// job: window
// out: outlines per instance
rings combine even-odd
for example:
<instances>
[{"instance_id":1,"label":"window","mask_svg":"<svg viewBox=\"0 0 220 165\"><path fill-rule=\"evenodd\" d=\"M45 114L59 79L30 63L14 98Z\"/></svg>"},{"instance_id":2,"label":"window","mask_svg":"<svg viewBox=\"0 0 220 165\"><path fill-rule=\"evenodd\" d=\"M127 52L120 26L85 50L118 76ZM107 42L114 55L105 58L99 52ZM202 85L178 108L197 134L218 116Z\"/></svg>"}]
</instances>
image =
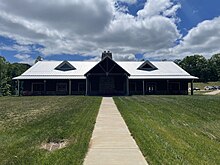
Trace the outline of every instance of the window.
<instances>
[{"instance_id":1,"label":"window","mask_svg":"<svg viewBox=\"0 0 220 165\"><path fill-rule=\"evenodd\" d=\"M56 90L57 91L62 92L66 92L67 90L67 83L57 83Z\"/></svg>"},{"instance_id":2,"label":"window","mask_svg":"<svg viewBox=\"0 0 220 165\"><path fill-rule=\"evenodd\" d=\"M169 88L170 90L179 91L180 89L180 83L178 82L170 82L169 84Z\"/></svg>"},{"instance_id":3,"label":"window","mask_svg":"<svg viewBox=\"0 0 220 165\"><path fill-rule=\"evenodd\" d=\"M78 86L78 90L79 92L83 92L87 89L84 88L86 88L86 84L84 83L79 83Z\"/></svg>"},{"instance_id":4,"label":"window","mask_svg":"<svg viewBox=\"0 0 220 165\"><path fill-rule=\"evenodd\" d=\"M132 91L136 91L136 86L135 82L130 82L129 86L130 85L129 87L131 92Z\"/></svg>"},{"instance_id":5,"label":"window","mask_svg":"<svg viewBox=\"0 0 220 165\"><path fill-rule=\"evenodd\" d=\"M44 84L42 83L33 83L32 86L32 91L35 92L39 92L44 91Z\"/></svg>"},{"instance_id":6,"label":"window","mask_svg":"<svg viewBox=\"0 0 220 165\"><path fill-rule=\"evenodd\" d=\"M156 67L149 61L146 61L140 65L137 69L142 70L147 70L148 71L155 70L158 68Z\"/></svg>"},{"instance_id":7,"label":"window","mask_svg":"<svg viewBox=\"0 0 220 165\"><path fill-rule=\"evenodd\" d=\"M62 63L55 68L56 70L65 71L75 70L76 68L73 66L67 61L63 61Z\"/></svg>"}]
</instances>

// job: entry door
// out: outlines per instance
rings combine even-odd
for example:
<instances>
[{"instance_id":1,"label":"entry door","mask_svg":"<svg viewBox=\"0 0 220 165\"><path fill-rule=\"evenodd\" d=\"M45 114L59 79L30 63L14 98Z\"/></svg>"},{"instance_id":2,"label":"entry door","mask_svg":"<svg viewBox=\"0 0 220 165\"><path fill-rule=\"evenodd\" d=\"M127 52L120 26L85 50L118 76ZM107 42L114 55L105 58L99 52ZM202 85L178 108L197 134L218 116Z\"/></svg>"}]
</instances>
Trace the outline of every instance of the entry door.
<instances>
[{"instance_id":1,"label":"entry door","mask_svg":"<svg viewBox=\"0 0 220 165\"><path fill-rule=\"evenodd\" d=\"M147 89L146 87L147 93L151 94L155 94L156 92L156 84L147 84Z\"/></svg>"},{"instance_id":2,"label":"entry door","mask_svg":"<svg viewBox=\"0 0 220 165\"><path fill-rule=\"evenodd\" d=\"M106 77L100 77L99 88L99 90L100 94L104 94L108 95L109 94L113 94L114 92L115 87L114 82L114 78L109 76L104 76Z\"/></svg>"}]
</instances>

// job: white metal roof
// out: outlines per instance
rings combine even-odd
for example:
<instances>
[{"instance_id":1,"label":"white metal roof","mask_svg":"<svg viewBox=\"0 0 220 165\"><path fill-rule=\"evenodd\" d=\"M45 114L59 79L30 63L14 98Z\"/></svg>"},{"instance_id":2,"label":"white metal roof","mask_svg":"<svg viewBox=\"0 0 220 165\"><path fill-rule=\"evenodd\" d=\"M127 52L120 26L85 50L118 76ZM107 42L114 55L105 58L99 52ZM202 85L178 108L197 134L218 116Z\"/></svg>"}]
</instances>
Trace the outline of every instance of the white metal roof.
<instances>
[{"instance_id":1,"label":"white metal roof","mask_svg":"<svg viewBox=\"0 0 220 165\"><path fill-rule=\"evenodd\" d=\"M197 79L197 77L192 76L188 73L173 62L169 61L154 61L156 62L151 61L151 63L158 69L146 71L147 70L141 70L137 69L142 63L143 65L143 61L137 61L131 62L128 61L124 62L116 62L129 73L131 74L130 79Z\"/></svg>"},{"instance_id":2,"label":"white metal roof","mask_svg":"<svg viewBox=\"0 0 220 165\"><path fill-rule=\"evenodd\" d=\"M100 62L98 61L68 61L68 62L77 69L73 70L67 71L56 70L55 68L60 65L63 61L39 61L20 76L18 77L13 78L16 79L85 79L84 73L85 74L86 73L97 64ZM140 70L136 69L142 64L143 64L143 61L123 61L117 62L118 61L115 62L119 65L130 74L130 79L197 79L196 77L192 76L185 71L173 62L164 61L162 62L151 62L154 66L158 68L159 69L149 71L145 70Z\"/></svg>"}]
</instances>

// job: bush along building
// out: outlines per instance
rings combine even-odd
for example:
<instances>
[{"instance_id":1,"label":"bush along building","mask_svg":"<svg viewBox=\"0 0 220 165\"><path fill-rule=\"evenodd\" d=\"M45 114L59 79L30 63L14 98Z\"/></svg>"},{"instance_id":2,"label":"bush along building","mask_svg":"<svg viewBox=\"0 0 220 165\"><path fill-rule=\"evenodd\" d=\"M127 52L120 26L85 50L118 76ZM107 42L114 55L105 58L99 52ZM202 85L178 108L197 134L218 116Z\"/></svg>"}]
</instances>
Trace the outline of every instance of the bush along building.
<instances>
[{"instance_id":1,"label":"bush along building","mask_svg":"<svg viewBox=\"0 0 220 165\"><path fill-rule=\"evenodd\" d=\"M163 95L188 95L188 83L191 83L191 89L193 89L193 81L196 77L192 76L185 71L173 62L167 61L116 61L112 59L112 52L103 52L100 61L40 61L38 62L20 76L14 78L18 84L18 94L21 95L148 95L152 94ZM193 95L193 90L191 92Z\"/></svg>"}]
</instances>

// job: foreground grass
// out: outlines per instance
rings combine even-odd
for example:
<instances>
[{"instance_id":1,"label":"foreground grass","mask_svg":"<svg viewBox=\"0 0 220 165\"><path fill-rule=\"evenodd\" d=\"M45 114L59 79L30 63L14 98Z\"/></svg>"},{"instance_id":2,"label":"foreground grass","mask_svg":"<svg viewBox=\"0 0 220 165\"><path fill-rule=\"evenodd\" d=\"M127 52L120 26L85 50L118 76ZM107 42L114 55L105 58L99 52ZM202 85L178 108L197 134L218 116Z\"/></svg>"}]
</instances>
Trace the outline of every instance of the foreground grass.
<instances>
[{"instance_id":1,"label":"foreground grass","mask_svg":"<svg viewBox=\"0 0 220 165\"><path fill-rule=\"evenodd\" d=\"M80 96L82 97L0 97L0 164L63 164L61 165L70 164L82 164L84 158L88 148L89 142L91 136L101 100L101 98L95 97L86 97ZM50 152L42 149L40 149L42 143L61 139L67 139L68 143L67 147L62 149Z\"/></svg>"},{"instance_id":2,"label":"foreground grass","mask_svg":"<svg viewBox=\"0 0 220 165\"><path fill-rule=\"evenodd\" d=\"M220 160L220 96L211 97L213 96L134 96L132 97L115 97L114 99L117 105L131 132L147 160L151 164L193 164L197 165L206 164L219 164Z\"/></svg>"}]
</instances>

